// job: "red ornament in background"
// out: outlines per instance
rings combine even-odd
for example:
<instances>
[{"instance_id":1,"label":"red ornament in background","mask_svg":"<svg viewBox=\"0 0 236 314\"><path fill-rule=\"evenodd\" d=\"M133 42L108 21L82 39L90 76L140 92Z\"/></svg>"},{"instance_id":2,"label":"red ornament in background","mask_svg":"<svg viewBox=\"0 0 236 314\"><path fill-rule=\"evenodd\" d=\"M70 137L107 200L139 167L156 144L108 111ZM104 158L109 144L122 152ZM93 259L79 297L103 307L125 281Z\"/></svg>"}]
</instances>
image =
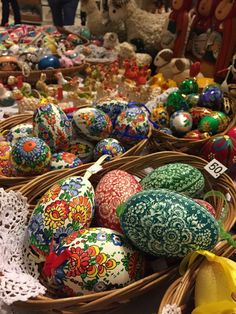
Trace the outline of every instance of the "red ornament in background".
<instances>
[{"instance_id":1,"label":"red ornament in background","mask_svg":"<svg viewBox=\"0 0 236 314\"><path fill-rule=\"evenodd\" d=\"M235 35L236 21L236 0L221 0L216 8L215 13L215 28L214 30L218 35L221 40L221 45L217 55L216 61L215 74L216 78L220 77L224 77L221 71L229 66L236 49L236 39ZM215 49L214 44L212 49Z\"/></svg>"},{"instance_id":2,"label":"red ornament in background","mask_svg":"<svg viewBox=\"0 0 236 314\"><path fill-rule=\"evenodd\" d=\"M236 139L236 127L234 127L228 131L227 134L229 136L235 139Z\"/></svg>"},{"instance_id":3,"label":"red ornament in background","mask_svg":"<svg viewBox=\"0 0 236 314\"><path fill-rule=\"evenodd\" d=\"M229 135L225 135L223 136L219 136L209 139L206 143L202 148L200 153L201 157L202 157L207 160L210 161L214 158L220 162L228 168L233 167L236 163L236 138L230 137Z\"/></svg>"},{"instance_id":4,"label":"red ornament in background","mask_svg":"<svg viewBox=\"0 0 236 314\"><path fill-rule=\"evenodd\" d=\"M216 212L214 208L211 204L204 200L200 199L194 199L195 202L207 209L207 211L213 215L215 218L216 216Z\"/></svg>"},{"instance_id":5,"label":"red ornament in background","mask_svg":"<svg viewBox=\"0 0 236 314\"><path fill-rule=\"evenodd\" d=\"M173 49L174 57L183 57L184 53L186 39L188 34L188 28L190 20L189 14L189 10L192 8L192 0L172 0L172 11L169 17L168 29L175 37Z\"/></svg>"}]
</instances>

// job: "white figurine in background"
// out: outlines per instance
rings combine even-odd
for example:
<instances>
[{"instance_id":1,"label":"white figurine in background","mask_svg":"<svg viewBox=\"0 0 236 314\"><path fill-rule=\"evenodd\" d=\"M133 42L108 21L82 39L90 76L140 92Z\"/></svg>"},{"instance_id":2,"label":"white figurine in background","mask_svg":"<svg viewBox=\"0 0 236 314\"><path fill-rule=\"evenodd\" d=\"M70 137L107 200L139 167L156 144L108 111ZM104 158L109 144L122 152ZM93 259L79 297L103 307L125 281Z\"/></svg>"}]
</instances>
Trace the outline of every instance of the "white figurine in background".
<instances>
[{"instance_id":1,"label":"white figurine in background","mask_svg":"<svg viewBox=\"0 0 236 314\"><path fill-rule=\"evenodd\" d=\"M152 58L149 54L145 53L136 53L135 51L135 47L131 44L127 42L118 43L120 42L116 33L109 32L104 35L104 42L103 46L107 49L112 49L116 50L119 57L120 62L122 62L127 59L131 59L136 61L138 65L143 66L141 65L146 65L150 66L151 62L152 62Z\"/></svg>"},{"instance_id":2,"label":"white figurine in background","mask_svg":"<svg viewBox=\"0 0 236 314\"><path fill-rule=\"evenodd\" d=\"M97 1L95 0L81 0L81 12L85 12L86 14L86 18L87 22L86 25L89 29L92 34L96 36L104 35L107 31L116 32L119 36L124 37L124 26L122 22L120 21L113 22L108 19L104 18L104 12L98 8Z\"/></svg>"},{"instance_id":3,"label":"white figurine in background","mask_svg":"<svg viewBox=\"0 0 236 314\"><path fill-rule=\"evenodd\" d=\"M225 93L229 93L230 91L230 86L236 82L236 52L233 57L231 65L229 66L227 70L228 70L225 78L222 84L221 85L222 88Z\"/></svg>"},{"instance_id":4,"label":"white figurine in background","mask_svg":"<svg viewBox=\"0 0 236 314\"><path fill-rule=\"evenodd\" d=\"M109 0L108 4L109 10L109 18L113 21L118 21L123 20L127 33L127 40L130 41L134 39L141 39L144 43L146 49L158 50L160 48L160 44L161 40L160 35L163 29L163 27L168 17L169 13L159 14L154 14L146 11L139 8L135 0Z\"/></svg>"}]
</instances>

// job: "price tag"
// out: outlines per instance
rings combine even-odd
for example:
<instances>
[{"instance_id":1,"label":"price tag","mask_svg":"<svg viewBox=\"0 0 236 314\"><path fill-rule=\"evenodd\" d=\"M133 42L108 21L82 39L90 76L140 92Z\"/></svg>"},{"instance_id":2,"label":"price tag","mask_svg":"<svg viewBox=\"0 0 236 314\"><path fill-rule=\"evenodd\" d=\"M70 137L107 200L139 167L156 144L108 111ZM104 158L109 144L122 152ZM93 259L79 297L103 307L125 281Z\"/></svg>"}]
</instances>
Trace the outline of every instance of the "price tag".
<instances>
[{"instance_id":1,"label":"price tag","mask_svg":"<svg viewBox=\"0 0 236 314\"><path fill-rule=\"evenodd\" d=\"M211 174L214 178L217 178L227 170L227 167L226 167L217 160L215 159L212 160L212 161L207 164L204 168L207 172Z\"/></svg>"}]
</instances>

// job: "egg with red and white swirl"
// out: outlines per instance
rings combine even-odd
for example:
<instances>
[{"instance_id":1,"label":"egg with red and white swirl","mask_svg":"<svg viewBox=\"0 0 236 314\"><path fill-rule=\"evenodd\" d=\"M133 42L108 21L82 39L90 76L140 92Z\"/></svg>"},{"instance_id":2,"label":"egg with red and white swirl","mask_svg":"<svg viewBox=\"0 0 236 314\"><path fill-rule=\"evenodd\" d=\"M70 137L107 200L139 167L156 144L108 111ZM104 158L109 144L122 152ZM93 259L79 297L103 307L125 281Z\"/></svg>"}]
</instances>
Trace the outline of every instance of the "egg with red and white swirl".
<instances>
[{"instance_id":1,"label":"egg with red and white swirl","mask_svg":"<svg viewBox=\"0 0 236 314\"><path fill-rule=\"evenodd\" d=\"M107 173L99 182L96 188L95 193L95 197L96 209L95 214L97 223L99 226L106 227L119 231L121 231L120 222L118 217L116 213L116 209L119 205L127 200L131 196L137 193L142 190L142 187L135 177L128 173L124 171L120 170L114 170Z\"/></svg>"}]
</instances>

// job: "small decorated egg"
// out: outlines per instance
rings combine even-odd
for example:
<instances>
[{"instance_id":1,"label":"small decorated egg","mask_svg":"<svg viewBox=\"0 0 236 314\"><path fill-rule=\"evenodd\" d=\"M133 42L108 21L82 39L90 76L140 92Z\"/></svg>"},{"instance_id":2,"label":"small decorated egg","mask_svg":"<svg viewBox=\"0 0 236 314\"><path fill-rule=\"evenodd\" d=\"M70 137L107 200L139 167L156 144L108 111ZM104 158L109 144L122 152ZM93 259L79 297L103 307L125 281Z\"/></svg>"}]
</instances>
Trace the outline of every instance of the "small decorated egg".
<instances>
[{"instance_id":1,"label":"small decorated egg","mask_svg":"<svg viewBox=\"0 0 236 314\"><path fill-rule=\"evenodd\" d=\"M188 110L189 108L189 107L184 97L183 97L179 91L174 91L176 92L172 92L168 97L166 103L167 111L171 114L177 111L182 110Z\"/></svg>"},{"instance_id":2,"label":"small decorated egg","mask_svg":"<svg viewBox=\"0 0 236 314\"><path fill-rule=\"evenodd\" d=\"M216 159L228 168L236 164L236 138L233 138L227 135L223 135L225 136L219 136L212 138L209 139L204 145L201 150L200 155L205 159L209 161L210 161L215 158Z\"/></svg>"},{"instance_id":3,"label":"small decorated egg","mask_svg":"<svg viewBox=\"0 0 236 314\"><path fill-rule=\"evenodd\" d=\"M53 69L59 68L61 67L60 62L57 56L53 55L45 55L39 60L38 65L38 69L40 70L44 70L50 68L55 68Z\"/></svg>"},{"instance_id":4,"label":"small decorated egg","mask_svg":"<svg viewBox=\"0 0 236 314\"><path fill-rule=\"evenodd\" d=\"M59 151L65 151L69 148L69 144L72 136L72 130L71 121L67 117L65 113L58 107L52 104L48 104L39 107L35 112L33 118L33 130L35 135L45 141L50 147L52 152Z\"/></svg>"},{"instance_id":5,"label":"small decorated egg","mask_svg":"<svg viewBox=\"0 0 236 314\"><path fill-rule=\"evenodd\" d=\"M142 187L138 181L133 176L126 172L121 170L114 170L107 173L99 182L97 186L95 191L96 205L96 220L99 226L106 227L119 231L121 231L119 219L116 214L116 207L125 201L132 195L142 190Z\"/></svg>"},{"instance_id":6,"label":"small decorated egg","mask_svg":"<svg viewBox=\"0 0 236 314\"><path fill-rule=\"evenodd\" d=\"M214 110L218 110L221 108L223 101L224 96L222 91L218 86L214 85L210 85L205 88L200 96L199 103L200 106L206 107L210 108Z\"/></svg>"},{"instance_id":7,"label":"small decorated egg","mask_svg":"<svg viewBox=\"0 0 236 314\"><path fill-rule=\"evenodd\" d=\"M51 156L51 152L49 147L44 141L39 138L33 137L23 137L18 139L12 148L12 163L17 171L22 174L27 175L31 175L40 174L44 172L47 168L50 162Z\"/></svg>"},{"instance_id":8,"label":"small decorated egg","mask_svg":"<svg viewBox=\"0 0 236 314\"><path fill-rule=\"evenodd\" d=\"M192 128L192 118L191 113L180 110L181 111L177 111L171 115L170 120L170 127L173 132L181 134L189 132Z\"/></svg>"},{"instance_id":9,"label":"small decorated egg","mask_svg":"<svg viewBox=\"0 0 236 314\"><path fill-rule=\"evenodd\" d=\"M110 160L111 158L120 156L125 153L125 149L121 143L117 140L112 138L108 138L100 141L99 141L95 147L94 152L94 160L98 160L102 155L109 155L106 160Z\"/></svg>"},{"instance_id":10,"label":"small decorated egg","mask_svg":"<svg viewBox=\"0 0 236 314\"><path fill-rule=\"evenodd\" d=\"M117 117L122 111L126 110L128 103L128 101L122 98L118 97L113 98L107 97L105 97L101 99L96 103L95 102L95 107L101 110L107 114L110 118L114 127Z\"/></svg>"},{"instance_id":11,"label":"small decorated egg","mask_svg":"<svg viewBox=\"0 0 236 314\"><path fill-rule=\"evenodd\" d=\"M194 199L195 202L207 209L209 213L211 213L215 218L216 216L216 212L214 207L208 202L204 200L200 199Z\"/></svg>"},{"instance_id":12,"label":"small decorated egg","mask_svg":"<svg viewBox=\"0 0 236 314\"><path fill-rule=\"evenodd\" d=\"M206 116L211 114L212 112L212 110L208 108L200 107L193 107L195 108L191 108L190 111L189 111L192 117L194 127L195 126L197 126L202 118Z\"/></svg>"},{"instance_id":13,"label":"small decorated egg","mask_svg":"<svg viewBox=\"0 0 236 314\"><path fill-rule=\"evenodd\" d=\"M162 128L157 130L165 134L169 135L173 135L173 133L171 129L167 128Z\"/></svg>"},{"instance_id":14,"label":"small decorated egg","mask_svg":"<svg viewBox=\"0 0 236 314\"><path fill-rule=\"evenodd\" d=\"M180 84L179 89L181 93L187 95L191 94L195 94L198 93L198 89L199 89L197 82L195 79L188 79L186 80L185 80Z\"/></svg>"},{"instance_id":15,"label":"small decorated egg","mask_svg":"<svg viewBox=\"0 0 236 314\"><path fill-rule=\"evenodd\" d=\"M112 131L112 123L108 115L103 112L103 111L96 108L91 108L87 107L89 108L83 108L76 111L73 116L73 120L79 132L80 133L90 139L99 141L101 139L109 137Z\"/></svg>"},{"instance_id":16,"label":"small decorated egg","mask_svg":"<svg viewBox=\"0 0 236 314\"><path fill-rule=\"evenodd\" d=\"M62 240L53 253L55 256L54 260L56 265L55 269L50 261L50 254L46 261L43 270L44 276L49 277L49 283L53 284L52 288L58 290L58 294L71 297L72 296L91 294L91 292L100 292L124 287L143 277L145 272L145 260L141 253L133 249L124 236L117 232L106 228L91 228L78 231L70 235L66 238Z\"/></svg>"},{"instance_id":17,"label":"small decorated egg","mask_svg":"<svg viewBox=\"0 0 236 314\"><path fill-rule=\"evenodd\" d=\"M150 126L148 117L148 113L141 108L137 106L131 106L124 111L118 116L115 124L114 133L117 138L122 142L128 143L129 144L133 144L138 142L139 141L147 138L150 128Z\"/></svg>"},{"instance_id":18,"label":"small decorated egg","mask_svg":"<svg viewBox=\"0 0 236 314\"><path fill-rule=\"evenodd\" d=\"M195 94L191 94L187 95L185 99L189 106L189 108L195 107L198 106L199 99L199 95Z\"/></svg>"},{"instance_id":19,"label":"small decorated egg","mask_svg":"<svg viewBox=\"0 0 236 314\"><path fill-rule=\"evenodd\" d=\"M75 168L82 164L82 161L75 155L71 153L67 152L61 152L59 153L54 153L52 156L50 164L50 169L53 170L68 168Z\"/></svg>"},{"instance_id":20,"label":"small decorated egg","mask_svg":"<svg viewBox=\"0 0 236 314\"><path fill-rule=\"evenodd\" d=\"M160 128L168 126L170 121L169 115L167 111L166 107L164 107L164 105L156 107L152 112L152 116L151 117L152 121L154 121Z\"/></svg>"},{"instance_id":21,"label":"small decorated egg","mask_svg":"<svg viewBox=\"0 0 236 314\"><path fill-rule=\"evenodd\" d=\"M219 227L217 222L211 214L204 208L186 196L167 190L161 189L157 190L142 191L130 197L127 202L122 205L118 208L118 214L120 218L121 226L124 233L133 244L142 251L155 256L163 256L182 257L195 250L212 250L219 239Z\"/></svg>"},{"instance_id":22,"label":"small decorated egg","mask_svg":"<svg viewBox=\"0 0 236 314\"><path fill-rule=\"evenodd\" d=\"M206 116L201 119L199 123L198 128L201 132L208 132L212 134L215 134L223 131L228 127L230 120L230 119L225 113L216 111L213 111L211 114Z\"/></svg>"},{"instance_id":23,"label":"small decorated egg","mask_svg":"<svg viewBox=\"0 0 236 314\"><path fill-rule=\"evenodd\" d=\"M201 194L205 186L205 181L204 177L200 171L196 168L190 165L182 163L172 163L157 168L146 176L141 182L142 187L146 190L153 189L157 189L162 188L185 194L186 195L191 197L195 197L200 194Z\"/></svg>"},{"instance_id":24,"label":"small decorated egg","mask_svg":"<svg viewBox=\"0 0 236 314\"><path fill-rule=\"evenodd\" d=\"M4 141L0 141L0 176L12 177L14 171L11 159L11 143L9 142Z\"/></svg>"},{"instance_id":25,"label":"small decorated egg","mask_svg":"<svg viewBox=\"0 0 236 314\"><path fill-rule=\"evenodd\" d=\"M73 154L75 155L83 161L84 163L89 162L93 159L93 157L94 145L91 143L85 140L81 139L75 139L70 142L69 150L68 151Z\"/></svg>"},{"instance_id":26,"label":"small decorated egg","mask_svg":"<svg viewBox=\"0 0 236 314\"><path fill-rule=\"evenodd\" d=\"M33 135L33 127L32 123L22 123L10 129L7 135L7 140L11 142L12 144L16 144L15 143L19 138L24 137L32 137Z\"/></svg>"},{"instance_id":27,"label":"small decorated egg","mask_svg":"<svg viewBox=\"0 0 236 314\"><path fill-rule=\"evenodd\" d=\"M194 140L200 140L210 137L209 133L205 132L206 133L202 133L198 130L193 130L189 132L184 135L184 138L186 138Z\"/></svg>"},{"instance_id":28,"label":"small decorated egg","mask_svg":"<svg viewBox=\"0 0 236 314\"><path fill-rule=\"evenodd\" d=\"M28 228L30 247L39 254L45 255L49 253L50 245L53 239L54 244L58 244L61 240L75 231L89 227L94 213L94 190L90 182L86 178L73 176L62 180L53 185L41 198L35 208L30 220Z\"/></svg>"}]
</instances>

